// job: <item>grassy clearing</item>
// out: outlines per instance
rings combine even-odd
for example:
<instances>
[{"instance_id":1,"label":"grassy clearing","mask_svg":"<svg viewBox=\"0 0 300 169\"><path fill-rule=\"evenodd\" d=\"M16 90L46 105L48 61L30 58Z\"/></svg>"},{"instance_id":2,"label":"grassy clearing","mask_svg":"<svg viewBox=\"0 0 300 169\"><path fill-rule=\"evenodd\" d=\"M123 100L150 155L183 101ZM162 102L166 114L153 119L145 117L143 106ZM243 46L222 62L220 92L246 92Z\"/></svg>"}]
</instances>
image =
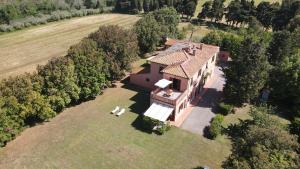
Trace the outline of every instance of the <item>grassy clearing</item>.
<instances>
[{"instance_id":1,"label":"grassy clearing","mask_svg":"<svg viewBox=\"0 0 300 169\"><path fill-rule=\"evenodd\" d=\"M113 14L100 14L102 15L97 15L71 19L52 23L23 30L0 35L0 78L6 77L10 75L16 75L21 73L34 71L38 64L45 64L50 58L57 57L64 55L70 46L80 41L81 39L97 29L101 25L115 24L126 27L132 26L139 18L139 17L133 15Z\"/></svg>"},{"instance_id":2,"label":"grassy clearing","mask_svg":"<svg viewBox=\"0 0 300 169\"><path fill-rule=\"evenodd\" d=\"M0 168L112 168L151 169L155 168L164 169L190 169L198 167L202 165L207 165L214 169L220 168L221 162L230 154L230 143L228 139L224 138L219 138L215 141L207 139L201 136L193 134L175 127L162 136L145 132L140 127L141 125L138 114L143 112L149 106L149 93L140 90L134 87L128 86L120 83L118 87L105 90L104 94L91 101L82 104L78 106L69 108L47 123L27 129L19 136L5 147L0 150ZM127 112L119 118L109 113L116 105L126 108ZM143 64L142 60L136 64Z\"/></svg>"},{"instance_id":3,"label":"grassy clearing","mask_svg":"<svg viewBox=\"0 0 300 169\"><path fill-rule=\"evenodd\" d=\"M181 30L186 29L187 31L186 30L186 35L185 39L187 40L189 39L192 32L193 31L189 28L193 27L194 30L192 40L196 42L196 41L200 41L203 37L213 30L213 29L203 25L204 26L192 25L193 24L186 22L182 22L184 23L180 23L178 27L180 31Z\"/></svg>"},{"instance_id":4,"label":"grassy clearing","mask_svg":"<svg viewBox=\"0 0 300 169\"><path fill-rule=\"evenodd\" d=\"M246 106L239 108L237 110L234 114L230 114L226 116L225 117L223 122L223 126L226 127L230 125L231 124L236 124L240 122L240 120L244 120L251 119L251 116L247 113L249 112L251 107L250 105L246 105ZM271 117L277 120L279 120L282 124L286 125L290 124L290 121L276 114L272 114Z\"/></svg>"}]
</instances>

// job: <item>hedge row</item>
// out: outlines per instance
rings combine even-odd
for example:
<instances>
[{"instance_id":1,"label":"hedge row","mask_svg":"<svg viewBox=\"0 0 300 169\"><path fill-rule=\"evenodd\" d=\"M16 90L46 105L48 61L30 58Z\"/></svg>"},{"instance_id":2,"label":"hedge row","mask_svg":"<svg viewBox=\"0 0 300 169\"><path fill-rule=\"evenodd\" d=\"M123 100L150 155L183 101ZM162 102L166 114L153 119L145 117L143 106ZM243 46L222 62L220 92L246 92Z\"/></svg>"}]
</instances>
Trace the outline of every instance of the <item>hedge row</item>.
<instances>
[{"instance_id":1,"label":"hedge row","mask_svg":"<svg viewBox=\"0 0 300 169\"><path fill-rule=\"evenodd\" d=\"M9 141L18 135L25 127L33 125L37 123L49 120L68 106L78 104L86 100L93 98L101 93L103 89L110 85L112 81L122 78L125 74L131 68L130 63L137 59L139 50L137 38L134 32L130 30L126 30L118 26L101 26L99 30L89 35L89 37L84 39L78 44L71 47L66 56L52 59L45 66L38 66L36 73L20 75L16 77L12 77L0 81L0 146L4 146Z\"/></svg>"},{"instance_id":2,"label":"hedge row","mask_svg":"<svg viewBox=\"0 0 300 169\"><path fill-rule=\"evenodd\" d=\"M35 16L29 16L25 18L20 19L11 21L10 24L1 24L0 27L0 32L9 32L17 30L19 30L32 26L44 24L65 19L69 19L73 17L80 17L89 15L93 15L111 11L112 8L106 8L104 9L89 9L73 10L67 11L69 10L61 11L54 11L49 14L38 14Z\"/></svg>"}]
</instances>

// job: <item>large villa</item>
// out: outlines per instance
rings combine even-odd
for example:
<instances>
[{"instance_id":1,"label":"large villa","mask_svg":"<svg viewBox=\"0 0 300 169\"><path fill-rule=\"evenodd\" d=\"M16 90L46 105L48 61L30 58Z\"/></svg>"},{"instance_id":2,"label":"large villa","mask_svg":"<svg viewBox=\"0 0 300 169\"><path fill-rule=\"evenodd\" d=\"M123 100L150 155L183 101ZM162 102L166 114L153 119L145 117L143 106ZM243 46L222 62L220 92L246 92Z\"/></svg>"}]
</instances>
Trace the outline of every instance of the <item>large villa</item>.
<instances>
[{"instance_id":1,"label":"large villa","mask_svg":"<svg viewBox=\"0 0 300 169\"><path fill-rule=\"evenodd\" d=\"M213 75L217 57L221 48L218 47L201 43L195 43L187 41L182 41L168 38L165 44L165 49L154 54L152 57L148 58L149 65L150 65L148 69L137 73L131 74L130 79L131 83L147 88L151 90L150 107L145 111L144 115L157 120L165 122L166 121L170 121L173 125L180 119L185 118L184 113L194 99L201 94L204 86L211 78Z\"/></svg>"}]
</instances>

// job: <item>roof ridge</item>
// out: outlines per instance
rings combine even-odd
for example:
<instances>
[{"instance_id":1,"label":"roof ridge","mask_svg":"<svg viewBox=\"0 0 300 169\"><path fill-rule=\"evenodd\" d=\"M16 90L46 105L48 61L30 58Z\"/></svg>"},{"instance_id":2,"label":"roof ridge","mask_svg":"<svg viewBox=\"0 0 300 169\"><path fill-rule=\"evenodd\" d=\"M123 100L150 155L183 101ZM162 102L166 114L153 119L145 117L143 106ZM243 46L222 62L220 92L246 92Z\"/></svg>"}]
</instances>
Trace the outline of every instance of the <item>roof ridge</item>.
<instances>
[{"instance_id":1,"label":"roof ridge","mask_svg":"<svg viewBox=\"0 0 300 169\"><path fill-rule=\"evenodd\" d=\"M183 71L188 78L189 76L183 66L184 61L181 65L180 63L180 66Z\"/></svg>"}]
</instances>

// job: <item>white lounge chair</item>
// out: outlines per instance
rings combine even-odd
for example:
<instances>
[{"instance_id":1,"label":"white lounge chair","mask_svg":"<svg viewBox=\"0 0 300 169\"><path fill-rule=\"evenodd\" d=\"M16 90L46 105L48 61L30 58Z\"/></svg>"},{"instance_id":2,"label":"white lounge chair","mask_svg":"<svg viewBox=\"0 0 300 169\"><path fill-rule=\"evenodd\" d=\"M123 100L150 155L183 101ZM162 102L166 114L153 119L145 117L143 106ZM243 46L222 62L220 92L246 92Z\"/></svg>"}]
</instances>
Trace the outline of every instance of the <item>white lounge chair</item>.
<instances>
[{"instance_id":1,"label":"white lounge chair","mask_svg":"<svg viewBox=\"0 0 300 169\"><path fill-rule=\"evenodd\" d=\"M122 109L115 115L119 116L123 114L124 112L125 114L125 108Z\"/></svg>"},{"instance_id":2,"label":"white lounge chair","mask_svg":"<svg viewBox=\"0 0 300 169\"><path fill-rule=\"evenodd\" d=\"M115 109L111 111L111 114L113 114L117 113L120 109L119 105L118 107L117 105Z\"/></svg>"}]
</instances>

